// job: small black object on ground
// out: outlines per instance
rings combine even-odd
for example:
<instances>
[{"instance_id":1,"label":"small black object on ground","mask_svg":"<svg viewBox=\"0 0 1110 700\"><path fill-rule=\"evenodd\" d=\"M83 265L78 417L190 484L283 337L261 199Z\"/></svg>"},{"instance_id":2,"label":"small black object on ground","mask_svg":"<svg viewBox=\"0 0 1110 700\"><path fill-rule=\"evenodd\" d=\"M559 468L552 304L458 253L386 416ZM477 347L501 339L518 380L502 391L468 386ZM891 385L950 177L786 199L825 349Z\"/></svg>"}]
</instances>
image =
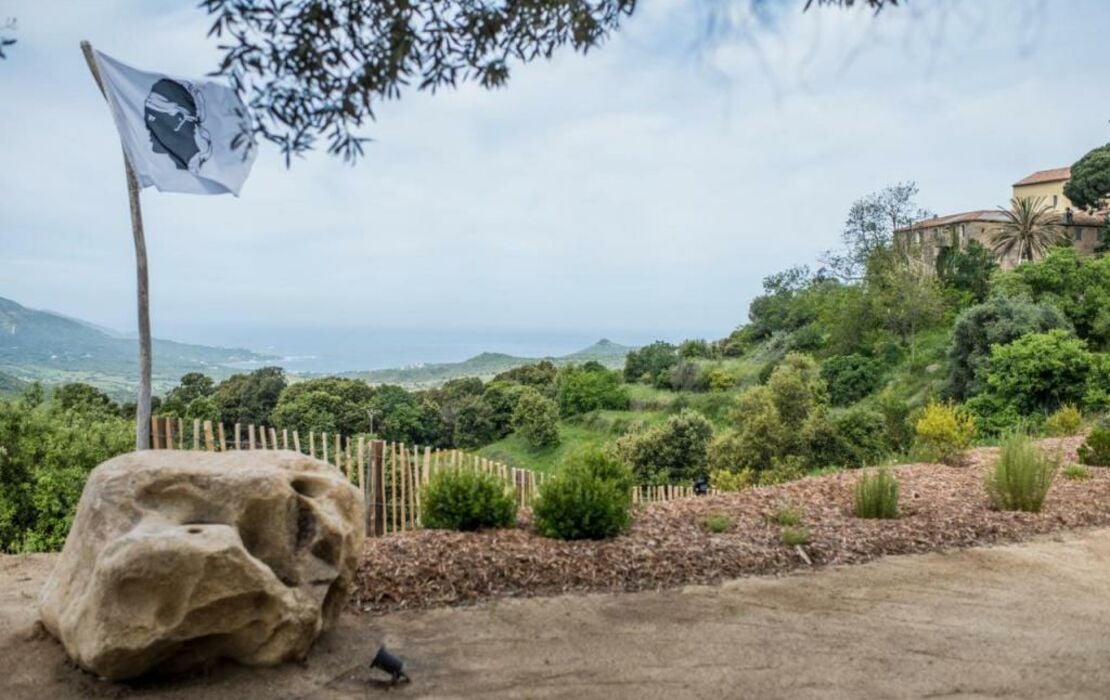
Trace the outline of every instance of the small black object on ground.
<instances>
[{"instance_id":1,"label":"small black object on ground","mask_svg":"<svg viewBox=\"0 0 1110 700\"><path fill-rule=\"evenodd\" d=\"M371 668L378 668L390 675L394 684L402 680L406 682L411 682L411 679L404 673L404 661L398 657L388 652L386 647L380 647L371 664Z\"/></svg>"}]
</instances>

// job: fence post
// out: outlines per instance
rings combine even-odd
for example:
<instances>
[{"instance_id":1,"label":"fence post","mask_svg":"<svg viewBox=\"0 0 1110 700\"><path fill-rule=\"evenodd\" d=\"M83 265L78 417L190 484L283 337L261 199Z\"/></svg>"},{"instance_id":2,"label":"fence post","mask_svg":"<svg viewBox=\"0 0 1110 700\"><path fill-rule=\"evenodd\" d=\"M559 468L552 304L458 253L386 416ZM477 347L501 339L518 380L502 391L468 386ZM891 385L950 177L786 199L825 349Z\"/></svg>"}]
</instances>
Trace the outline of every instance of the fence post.
<instances>
[{"instance_id":1,"label":"fence post","mask_svg":"<svg viewBox=\"0 0 1110 700\"><path fill-rule=\"evenodd\" d=\"M328 451L328 435L325 431L321 433L321 439L322 459L325 463L329 462Z\"/></svg>"},{"instance_id":2,"label":"fence post","mask_svg":"<svg viewBox=\"0 0 1110 700\"><path fill-rule=\"evenodd\" d=\"M288 451L289 447L289 432L287 428L283 428L282 434L283 438L282 443L283 441L283 449Z\"/></svg>"},{"instance_id":3,"label":"fence post","mask_svg":"<svg viewBox=\"0 0 1110 700\"><path fill-rule=\"evenodd\" d=\"M397 443L391 443L390 448L390 516L389 520L392 531L396 531L398 526L397 493L398 484L397 481Z\"/></svg>"},{"instance_id":4,"label":"fence post","mask_svg":"<svg viewBox=\"0 0 1110 700\"><path fill-rule=\"evenodd\" d=\"M400 462L400 487L399 491L400 499L400 528L402 532L406 529L407 508L406 499L408 464L408 454L404 443L401 443L398 450Z\"/></svg>"},{"instance_id":5,"label":"fence post","mask_svg":"<svg viewBox=\"0 0 1110 700\"><path fill-rule=\"evenodd\" d=\"M358 473L357 482L360 492L365 495L366 491L365 486L366 480L364 454L365 440L364 436L359 435L356 448L357 454L357 465ZM369 500L364 498L365 506L369 508Z\"/></svg>"},{"instance_id":6,"label":"fence post","mask_svg":"<svg viewBox=\"0 0 1110 700\"><path fill-rule=\"evenodd\" d=\"M371 440L370 445L369 473L366 484L369 495L366 513L368 524L367 532L375 537L384 534L384 465L385 443L381 440Z\"/></svg>"},{"instance_id":7,"label":"fence post","mask_svg":"<svg viewBox=\"0 0 1110 700\"><path fill-rule=\"evenodd\" d=\"M261 424L258 428L258 434L260 446L260 449L264 450L268 449L267 440L267 428Z\"/></svg>"},{"instance_id":8,"label":"fence post","mask_svg":"<svg viewBox=\"0 0 1110 700\"><path fill-rule=\"evenodd\" d=\"M207 451L215 451L214 437L212 423L209 419L203 422L203 426L205 441L205 446Z\"/></svg>"},{"instance_id":9,"label":"fence post","mask_svg":"<svg viewBox=\"0 0 1110 700\"><path fill-rule=\"evenodd\" d=\"M270 449L277 450L278 448L277 432L275 428L271 427L270 430Z\"/></svg>"},{"instance_id":10,"label":"fence post","mask_svg":"<svg viewBox=\"0 0 1110 700\"><path fill-rule=\"evenodd\" d=\"M316 455L315 444L315 432L310 430L309 435L309 456L314 457L314 459Z\"/></svg>"},{"instance_id":11,"label":"fence post","mask_svg":"<svg viewBox=\"0 0 1110 700\"><path fill-rule=\"evenodd\" d=\"M234 445L236 450L241 450L241 424L237 422L234 425Z\"/></svg>"},{"instance_id":12,"label":"fence post","mask_svg":"<svg viewBox=\"0 0 1110 700\"><path fill-rule=\"evenodd\" d=\"M296 430L293 431L294 450L299 453L301 453L301 446L299 438L299 432Z\"/></svg>"},{"instance_id":13,"label":"fence post","mask_svg":"<svg viewBox=\"0 0 1110 700\"><path fill-rule=\"evenodd\" d=\"M161 437L159 434L159 419L153 415L151 417L151 441L152 449L161 449Z\"/></svg>"},{"instance_id":14,"label":"fence post","mask_svg":"<svg viewBox=\"0 0 1110 700\"><path fill-rule=\"evenodd\" d=\"M219 444L218 451L227 451L227 446L225 430L222 421L217 424L217 432Z\"/></svg>"},{"instance_id":15,"label":"fence post","mask_svg":"<svg viewBox=\"0 0 1110 700\"><path fill-rule=\"evenodd\" d=\"M255 428L254 424L248 424L248 449L253 451L255 444Z\"/></svg>"},{"instance_id":16,"label":"fence post","mask_svg":"<svg viewBox=\"0 0 1110 700\"><path fill-rule=\"evenodd\" d=\"M411 472L412 476L411 482L409 485L409 502L410 522L413 528L416 527L419 517L417 511L418 500L416 498L416 492L419 486L420 462L420 458L419 447L414 444L412 456L412 468Z\"/></svg>"}]
</instances>

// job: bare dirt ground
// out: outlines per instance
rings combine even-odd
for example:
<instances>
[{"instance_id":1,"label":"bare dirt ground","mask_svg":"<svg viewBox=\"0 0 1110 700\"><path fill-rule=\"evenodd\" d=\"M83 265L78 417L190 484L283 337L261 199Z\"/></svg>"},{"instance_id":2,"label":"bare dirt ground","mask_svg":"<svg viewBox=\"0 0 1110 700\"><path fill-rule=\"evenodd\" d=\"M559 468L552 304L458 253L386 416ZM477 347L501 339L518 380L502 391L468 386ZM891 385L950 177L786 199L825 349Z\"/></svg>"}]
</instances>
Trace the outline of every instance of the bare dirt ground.
<instances>
[{"instance_id":1,"label":"bare dirt ground","mask_svg":"<svg viewBox=\"0 0 1110 700\"><path fill-rule=\"evenodd\" d=\"M0 697L12 700L80 697L193 699L437 697L444 698L650 698L1107 697L1110 693L1110 528L1042 536L1024 544L885 558L865 564L662 591L489 601L474 607L401 612L378 616L345 614L339 628L323 637L305 665L250 670L229 665L176 681L131 686L101 682L67 664L60 646L35 628L35 597L54 560L50 554L0 557ZM414 683L392 689L374 679L367 666L381 640L408 660Z\"/></svg>"}]
</instances>

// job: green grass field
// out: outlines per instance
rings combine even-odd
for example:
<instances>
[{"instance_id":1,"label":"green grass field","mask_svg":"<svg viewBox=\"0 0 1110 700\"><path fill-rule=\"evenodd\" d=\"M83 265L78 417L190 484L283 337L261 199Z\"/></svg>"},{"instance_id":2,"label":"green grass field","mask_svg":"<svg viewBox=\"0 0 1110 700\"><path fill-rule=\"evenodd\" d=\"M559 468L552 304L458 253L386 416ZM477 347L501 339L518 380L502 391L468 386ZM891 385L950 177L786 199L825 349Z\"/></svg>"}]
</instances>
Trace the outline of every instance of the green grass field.
<instances>
[{"instance_id":1,"label":"green grass field","mask_svg":"<svg viewBox=\"0 0 1110 700\"><path fill-rule=\"evenodd\" d=\"M664 412L641 410L619 411L597 411L559 422L560 444L556 447L533 451L518 435L514 434L477 450L479 455L516 467L551 473L557 470L560 463L566 456L578 450L601 447L628 431L642 426L646 427L665 420Z\"/></svg>"}]
</instances>

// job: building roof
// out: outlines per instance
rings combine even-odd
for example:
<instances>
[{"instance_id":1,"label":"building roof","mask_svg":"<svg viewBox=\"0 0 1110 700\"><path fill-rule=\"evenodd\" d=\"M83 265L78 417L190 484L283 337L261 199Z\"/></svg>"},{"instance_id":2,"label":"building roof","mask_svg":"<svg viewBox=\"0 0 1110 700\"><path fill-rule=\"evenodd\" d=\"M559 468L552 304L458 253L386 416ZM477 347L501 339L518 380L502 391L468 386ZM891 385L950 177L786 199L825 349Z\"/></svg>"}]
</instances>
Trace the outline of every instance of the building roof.
<instances>
[{"instance_id":1,"label":"building roof","mask_svg":"<svg viewBox=\"0 0 1110 700\"><path fill-rule=\"evenodd\" d=\"M1014 186L1032 185L1042 183L1065 181L1070 179L1070 167L1061 167L1052 169L1037 171L1023 178L1014 184Z\"/></svg>"},{"instance_id":2,"label":"building roof","mask_svg":"<svg viewBox=\"0 0 1110 700\"><path fill-rule=\"evenodd\" d=\"M978 210L943 216L937 216L915 222L909 226L896 229L896 231L925 230L957 224L973 222L1003 223L1007 221L1006 215L999 209L991 210ZM1109 211L1086 212L1073 210L1070 225L1081 226L1101 226L1106 222ZM1058 224L1063 224L1066 212L1057 210Z\"/></svg>"}]
</instances>

